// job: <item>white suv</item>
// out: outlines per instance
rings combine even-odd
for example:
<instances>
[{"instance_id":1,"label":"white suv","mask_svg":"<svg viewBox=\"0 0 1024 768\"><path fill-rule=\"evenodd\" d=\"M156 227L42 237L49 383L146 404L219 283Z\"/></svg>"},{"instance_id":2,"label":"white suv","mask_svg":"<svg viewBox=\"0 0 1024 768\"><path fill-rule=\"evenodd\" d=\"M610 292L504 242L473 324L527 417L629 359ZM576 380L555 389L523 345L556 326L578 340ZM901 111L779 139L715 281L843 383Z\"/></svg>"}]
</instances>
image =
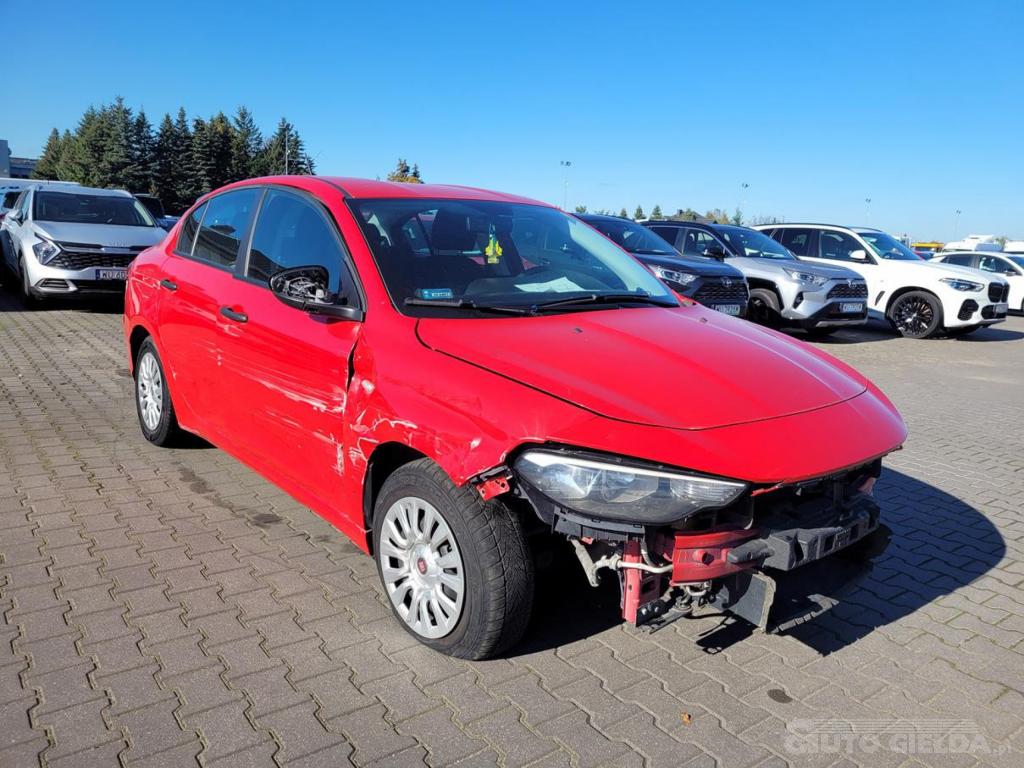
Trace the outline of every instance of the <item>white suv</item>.
<instances>
[{"instance_id":1,"label":"white suv","mask_svg":"<svg viewBox=\"0 0 1024 768\"><path fill-rule=\"evenodd\" d=\"M1009 287L1005 278L973 269L941 263L923 261L906 246L886 233L873 229L814 224L775 224L756 227L778 241L804 261L844 266L863 276L868 284L868 307L872 318L886 320L902 335L913 338L926 338L943 331L950 335L959 335L1006 320Z\"/></svg>"}]
</instances>

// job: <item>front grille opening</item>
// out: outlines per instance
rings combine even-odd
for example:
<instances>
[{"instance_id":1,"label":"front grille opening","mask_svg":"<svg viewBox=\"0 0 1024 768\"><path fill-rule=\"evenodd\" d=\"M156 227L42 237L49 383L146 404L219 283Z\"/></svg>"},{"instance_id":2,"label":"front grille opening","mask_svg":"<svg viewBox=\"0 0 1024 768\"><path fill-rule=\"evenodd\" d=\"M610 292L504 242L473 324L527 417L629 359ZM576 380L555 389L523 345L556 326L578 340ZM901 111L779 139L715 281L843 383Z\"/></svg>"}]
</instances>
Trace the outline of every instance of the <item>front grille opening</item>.
<instances>
[{"instance_id":1,"label":"front grille opening","mask_svg":"<svg viewBox=\"0 0 1024 768\"><path fill-rule=\"evenodd\" d=\"M958 315L958 319L964 321L968 320L978 310L979 306L974 300L965 300L960 309Z\"/></svg>"},{"instance_id":2,"label":"front grille opening","mask_svg":"<svg viewBox=\"0 0 1024 768\"><path fill-rule=\"evenodd\" d=\"M1006 302L1008 298L1009 290L1008 284L998 283L993 282L988 285L988 297L990 301L997 303Z\"/></svg>"},{"instance_id":3,"label":"front grille opening","mask_svg":"<svg viewBox=\"0 0 1024 768\"><path fill-rule=\"evenodd\" d=\"M741 279L730 280L731 285L727 286L720 280L709 280L694 294L694 298L700 303L725 303L729 302L740 303L746 302L748 298L748 293L746 285Z\"/></svg>"},{"instance_id":4,"label":"front grille opening","mask_svg":"<svg viewBox=\"0 0 1024 768\"><path fill-rule=\"evenodd\" d=\"M70 291L73 285L64 279L47 278L40 281L37 285L37 288L54 291Z\"/></svg>"},{"instance_id":5,"label":"front grille opening","mask_svg":"<svg viewBox=\"0 0 1024 768\"><path fill-rule=\"evenodd\" d=\"M866 299L868 294L866 283L854 283L853 285L845 284L840 284L833 287L826 296L829 298L861 298Z\"/></svg>"}]
</instances>

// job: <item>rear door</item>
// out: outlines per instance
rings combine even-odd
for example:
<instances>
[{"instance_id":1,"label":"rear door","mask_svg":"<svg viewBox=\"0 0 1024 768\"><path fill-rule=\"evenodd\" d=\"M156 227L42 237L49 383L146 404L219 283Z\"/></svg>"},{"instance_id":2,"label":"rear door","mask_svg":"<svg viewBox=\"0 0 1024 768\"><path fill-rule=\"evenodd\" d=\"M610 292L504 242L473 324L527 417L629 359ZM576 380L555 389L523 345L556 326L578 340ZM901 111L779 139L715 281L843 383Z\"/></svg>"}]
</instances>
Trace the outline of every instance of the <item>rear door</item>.
<instances>
[{"instance_id":1,"label":"rear door","mask_svg":"<svg viewBox=\"0 0 1024 768\"><path fill-rule=\"evenodd\" d=\"M227 415L237 454L250 456L250 463L301 488L307 495L324 500L319 509L334 508L345 465L343 453L349 360L362 326L358 322L308 313L283 304L269 290L268 281L273 274L287 268L316 265L328 269L330 289L350 305L362 305L346 249L331 215L311 194L271 186L259 206L245 264L232 290L231 307L244 319L236 322L225 344L225 356L231 363L224 374Z\"/></svg>"},{"instance_id":2,"label":"rear door","mask_svg":"<svg viewBox=\"0 0 1024 768\"><path fill-rule=\"evenodd\" d=\"M165 367L169 367L176 387L176 396L182 398L197 421L192 427L216 443L225 425L225 411L232 393L225 387L225 341L237 332L234 322L220 310L230 304L235 271L262 189L255 186L226 192L211 198L193 212L183 226L173 254L164 263L161 290L165 292L159 313L159 326Z\"/></svg>"}]
</instances>

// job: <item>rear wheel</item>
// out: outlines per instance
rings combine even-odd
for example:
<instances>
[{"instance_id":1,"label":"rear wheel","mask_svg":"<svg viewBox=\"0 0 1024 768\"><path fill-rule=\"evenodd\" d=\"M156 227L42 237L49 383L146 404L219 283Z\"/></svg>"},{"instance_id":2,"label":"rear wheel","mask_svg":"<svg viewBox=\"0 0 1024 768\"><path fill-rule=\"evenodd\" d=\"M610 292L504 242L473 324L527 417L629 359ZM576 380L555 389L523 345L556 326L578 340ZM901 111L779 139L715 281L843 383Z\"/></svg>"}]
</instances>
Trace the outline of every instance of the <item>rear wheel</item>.
<instances>
[{"instance_id":1,"label":"rear wheel","mask_svg":"<svg viewBox=\"0 0 1024 768\"><path fill-rule=\"evenodd\" d=\"M407 631L423 643L443 653L461 658L480 659L497 655L519 641L528 622L532 606L534 585L533 565L519 518L498 499L483 502L471 487L456 487L438 465L426 458L402 466L386 479L375 505L373 525L374 550L379 574L394 613Z\"/></svg>"},{"instance_id":2,"label":"rear wheel","mask_svg":"<svg viewBox=\"0 0 1024 768\"><path fill-rule=\"evenodd\" d=\"M748 306L748 318L754 322L771 327L778 327L781 323L781 311L779 299L773 290L766 288L753 288L750 292Z\"/></svg>"},{"instance_id":3,"label":"rear wheel","mask_svg":"<svg viewBox=\"0 0 1024 768\"><path fill-rule=\"evenodd\" d=\"M923 291L911 291L898 297L889 309L889 318L898 332L904 337L918 339L930 337L942 326L943 317L941 304L935 296Z\"/></svg>"},{"instance_id":4,"label":"rear wheel","mask_svg":"<svg viewBox=\"0 0 1024 768\"><path fill-rule=\"evenodd\" d=\"M170 446L182 436L182 431L177 421L160 359L155 346L151 339L147 338L142 343L135 362L135 388L137 412L141 429L147 440L159 446Z\"/></svg>"}]
</instances>

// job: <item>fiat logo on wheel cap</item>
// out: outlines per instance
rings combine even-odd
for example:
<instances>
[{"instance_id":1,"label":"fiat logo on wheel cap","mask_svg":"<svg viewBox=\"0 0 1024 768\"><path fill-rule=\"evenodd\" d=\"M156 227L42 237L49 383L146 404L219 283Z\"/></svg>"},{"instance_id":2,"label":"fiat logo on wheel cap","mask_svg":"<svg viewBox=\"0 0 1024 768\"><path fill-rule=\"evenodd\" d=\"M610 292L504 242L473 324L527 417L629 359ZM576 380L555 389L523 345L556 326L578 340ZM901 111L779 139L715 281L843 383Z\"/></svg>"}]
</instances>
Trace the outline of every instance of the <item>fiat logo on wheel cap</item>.
<instances>
[{"instance_id":1,"label":"fiat logo on wheel cap","mask_svg":"<svg viewBox=\"0 0 1024 768\"><path fill-rule=\"evenodd\" d=\"M427 573L428 567L426 560L423 558L417 558L416 565L417 569L421 575L425 575Z\"/></svg>"}]
</instances>

